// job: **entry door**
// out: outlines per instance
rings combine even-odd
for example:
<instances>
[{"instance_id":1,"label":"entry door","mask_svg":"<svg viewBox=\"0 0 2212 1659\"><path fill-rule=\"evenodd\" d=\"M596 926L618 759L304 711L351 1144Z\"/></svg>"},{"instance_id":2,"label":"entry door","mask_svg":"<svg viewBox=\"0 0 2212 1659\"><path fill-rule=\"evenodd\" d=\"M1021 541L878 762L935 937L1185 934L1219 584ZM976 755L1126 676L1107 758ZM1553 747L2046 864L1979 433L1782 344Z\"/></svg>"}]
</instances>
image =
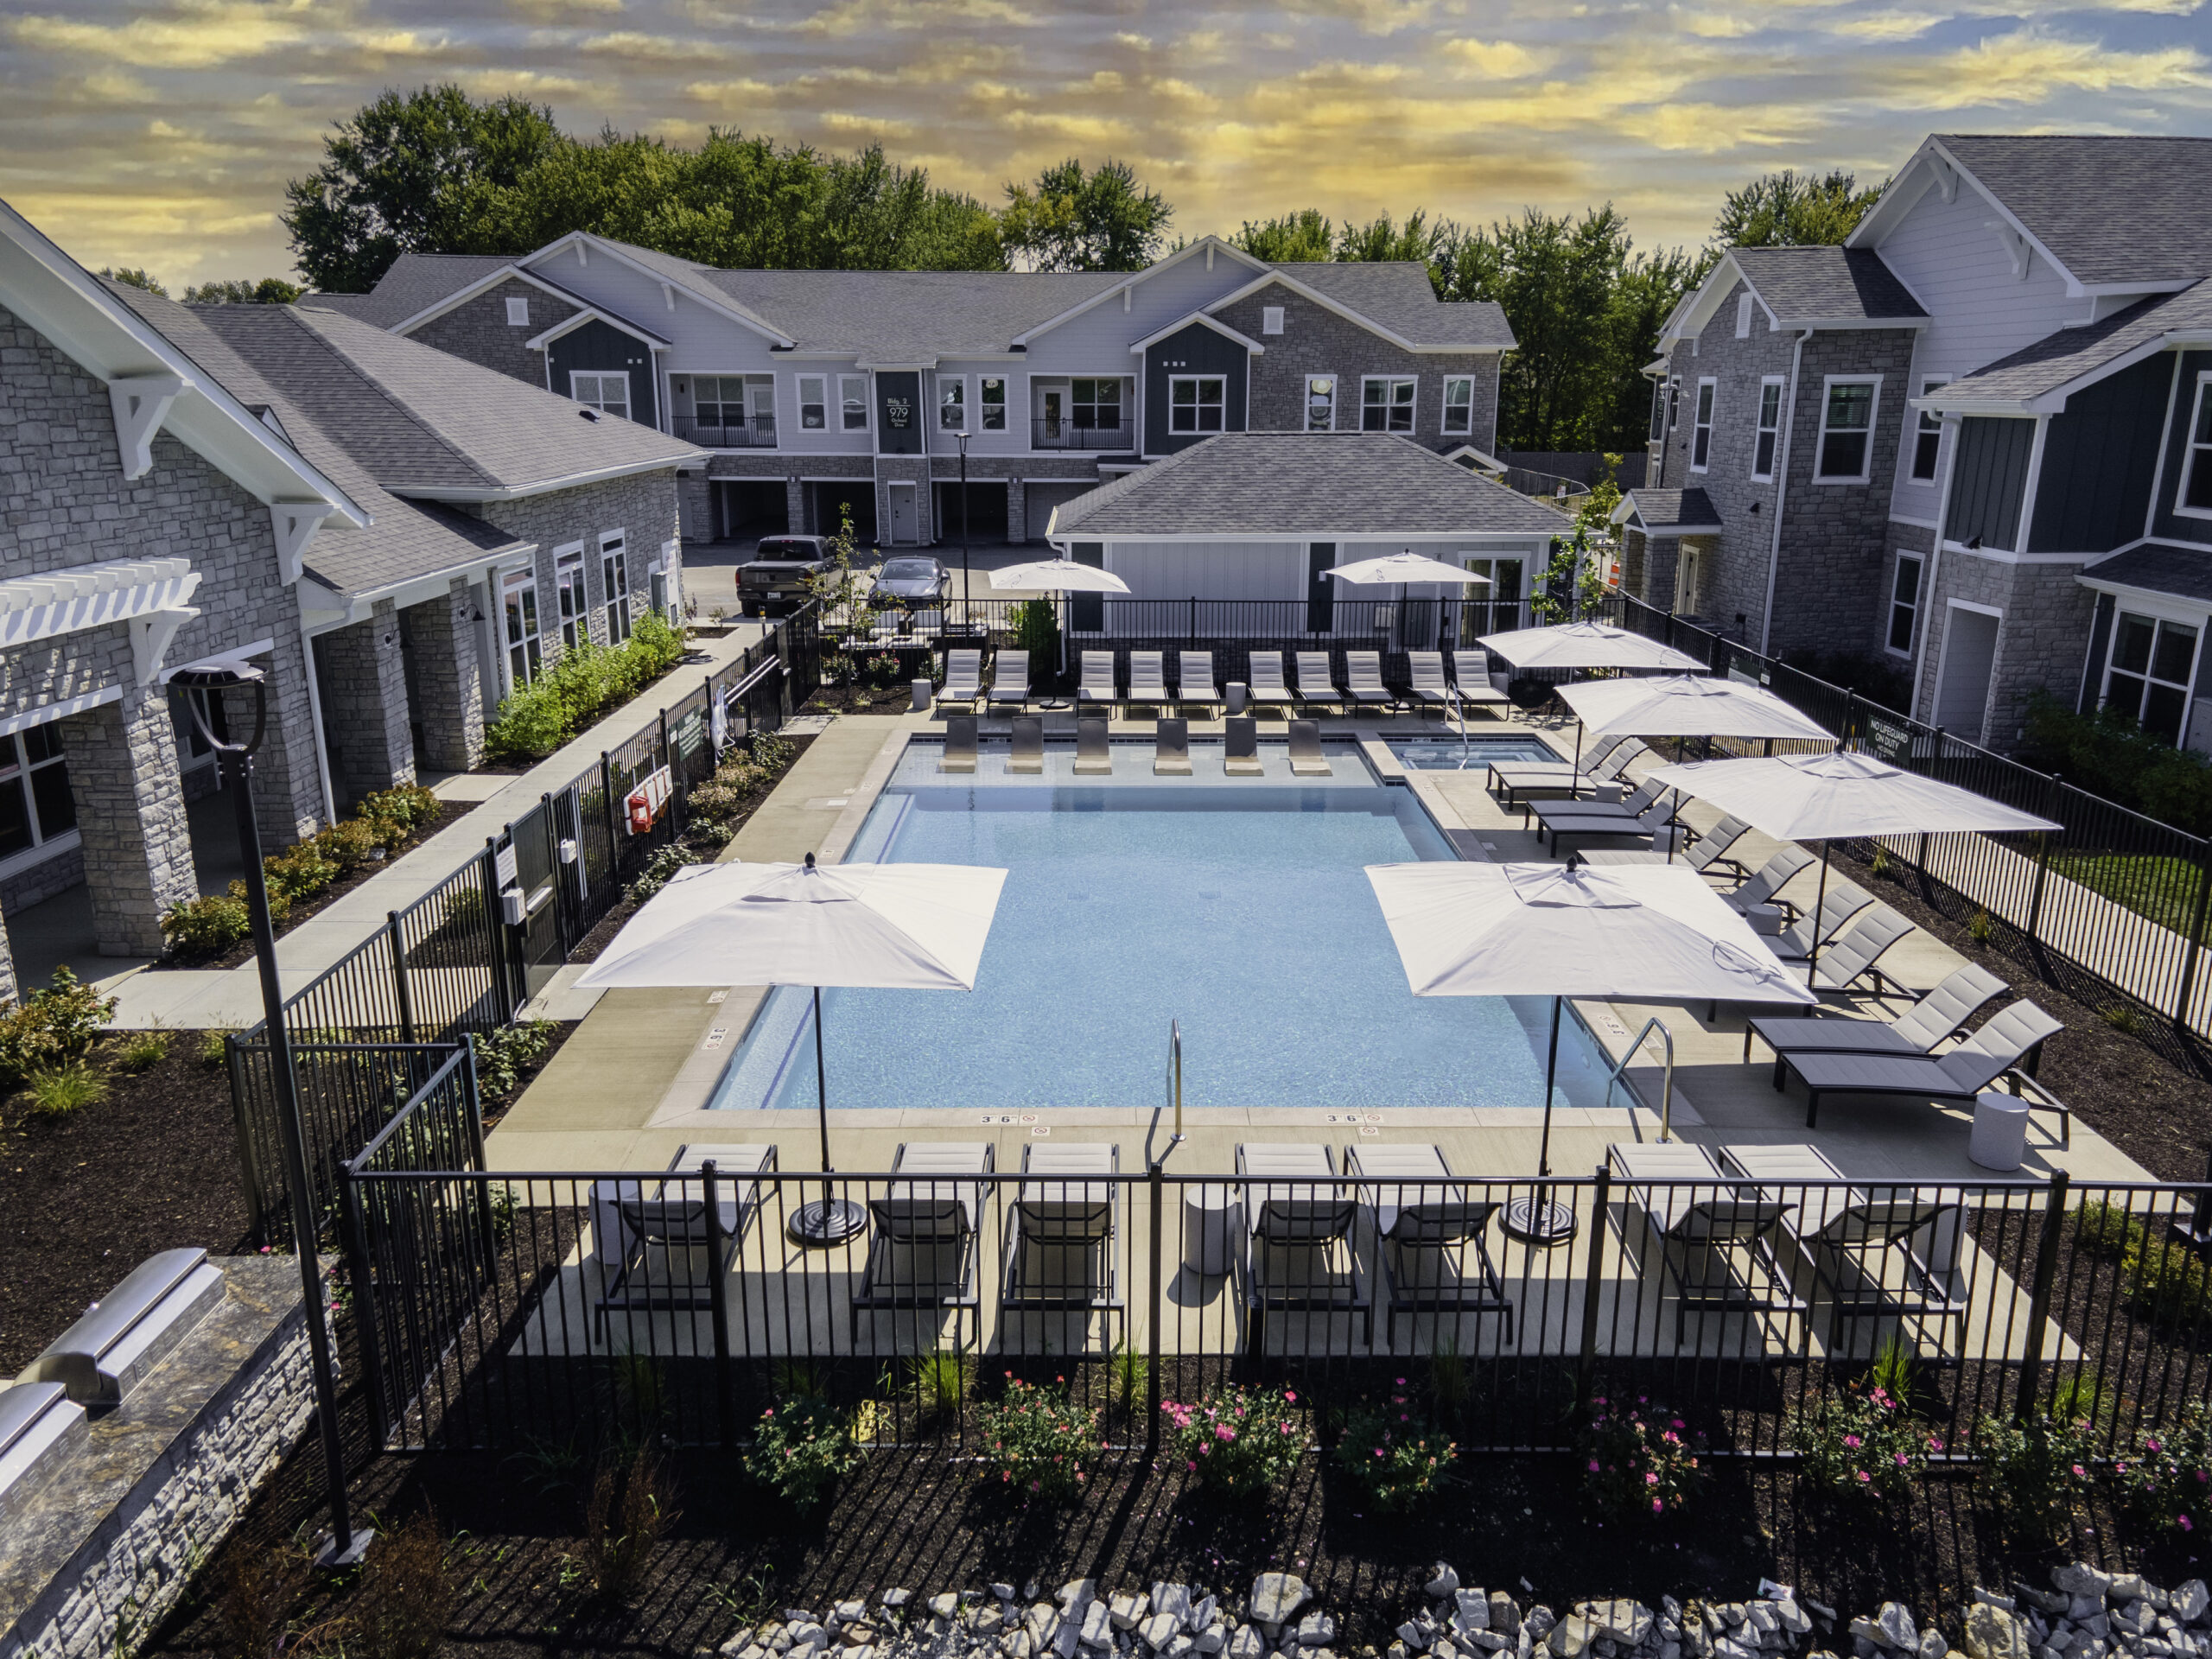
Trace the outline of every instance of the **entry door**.
<instances>
[{"instance_id":1,"label":"entry door","mask_svg":"<svg viewBox=\"0 0 2212 1659\"><path fill-rule=\"evenodd\" d=\"M1306 630L1313 633L1330 633L1332 630L1336 595L1335 580L1324 574L1338 562L1336 543L1309 543L1308 553L1309 575L1306 598Z\"/></svg>"},{"instance_id":2,"label":"entry door","mask_svg":"<svg viewBox=\"0 0 2212 1659\"><path fill-rule=\"evenodd\" d=\"M1065 442L1065 394L1061 389L1044 389L1040 393L1042 432L1040 440L1046 443L1057 444Z\"/></svg>"},{"instance_id":3,"label":"entry door","mask_svg":"<svg viewBox=\"0 0 2212 1659\"><path fill-rule=\"evenodd\" d=\"M1995 615L1953 605L1949 607L1935 715L1936 723L1966 741L1979 744L1983 741L1985 721L2000 619Z\"/></svg>"},{"instance_id":4,"label":"entry door","mask_svg":"<svg viewBox=\"0 0 2212 1659\"><path fill-rule=\"evenodd\" d=\"M1700 592L1700 563L1698 549L1682 543L1678 550L1675 610L1678 615L1694 616L1700 613L1701 595Z\"/></svg>"},{"instance_id":5,"label":"entry door","mask_svg":"<svg viewBox=\"0 0 2212 1659\"><path fill-rule=\"evenodd\" d=\"M1456 561L1471 572L1489 578L1489 587L1474 586L1465 589L1465 601L1456 606L1459 621L1458 643L1465 647L1486 634L1516 630L1526 625L1523 611L1522 583L1525 561L1521 556L1492 558L1460 555Z\"/></svg>"},{"instance_id":6,"label":"entry door","mask_svg":"<svg viewBox=\"0 0 2212 1659\"><path fill-rule=\"evenodd\" d=\"M891 527L890 541L895 544L915 544L918 540L917 502L917 489L915 484L893 482L888 487Z\"/></svg>"}]
</instances>

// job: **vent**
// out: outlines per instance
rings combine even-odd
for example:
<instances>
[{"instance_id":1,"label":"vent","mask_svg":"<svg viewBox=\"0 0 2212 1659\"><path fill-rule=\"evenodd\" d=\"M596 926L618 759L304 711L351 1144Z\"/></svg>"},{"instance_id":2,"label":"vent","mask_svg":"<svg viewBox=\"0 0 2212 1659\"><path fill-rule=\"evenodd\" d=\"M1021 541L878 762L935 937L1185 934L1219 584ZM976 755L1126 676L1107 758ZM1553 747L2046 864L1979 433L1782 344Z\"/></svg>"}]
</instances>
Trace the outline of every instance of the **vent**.
<instances>
[{"instance_id":1,"label":"vent","mask_svg":"<svg viewBox=\"0 0 2212 1659\"><path fill-rule=\"evenodd\" d=\"M529 301L527 297L508 297L505 302L506 321L511 327L528 327L530 321Z\"/></svg>"},{"instance_id":2,"label":"vent","mask_svg":"<svg viewBox=\"0 0 2212 1659\"><path fill-rule=\"evenodd\" d=\"M1268 306L1262 308L1262 334L1268 335L1281 335L1284 331L1284 308L1280 306Z\"/></svg>"}]
</instances>

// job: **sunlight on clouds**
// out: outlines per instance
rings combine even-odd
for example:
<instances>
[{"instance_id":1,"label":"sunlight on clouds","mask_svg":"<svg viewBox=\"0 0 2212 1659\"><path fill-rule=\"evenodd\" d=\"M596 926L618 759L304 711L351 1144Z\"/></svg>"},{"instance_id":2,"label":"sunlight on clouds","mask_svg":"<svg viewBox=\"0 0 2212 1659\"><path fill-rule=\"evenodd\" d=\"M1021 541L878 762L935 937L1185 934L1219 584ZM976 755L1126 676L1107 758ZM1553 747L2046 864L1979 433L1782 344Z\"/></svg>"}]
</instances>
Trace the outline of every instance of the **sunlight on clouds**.
<instances>
[{"instance_id":1,"label":"sunlight on clouds","mask_svg":"<svg viewBox=\"0 0 2212 1659\"><path fill-rule=\"evenodd\" d=\"M563 96L574 97L584 95L593 84L582 79L544 73L537 70L502 67L460 69L454 76L479 98L520 97L535 100Z\"/></svg>"},{"instance_id":2,"label":"sunlight on clouds","mask_svg":"<svg viewBox=\"0 0 2212 1659\"><path fill-rule=\"evenodd\" d=\"M1517 42L1506 40L1486 41L1471 38L1445 41L1441 48L1447 57L1484 76L1496 79L1513 79L1541 72L1554 60L1553 54L1536 54Z\"/></svg>"},{"instance_id":3,"label":"sunlight on clouds","mask_svg":"<svg viewBox=\"0 0 2212 1659\"><path fill-rule=\"evenodd\" d=\"M537 21L553 21L578 13L602 15L623 10L624 0L506 0L509 8L517 13Z\"/></svg>"},{"instance_id":4,"label":"sunlight on clouds","mask_svg":"<svg viewBox=\"0 0 2212 1659\"><path fill-rule=\"evenodd\" d=\"M1884 74L1890 103L1953 110L1993 103L2027 104L2045 100L2063 91L2172 91L2212 87L2205 56L2193 48L2178 47L2145 52L2114 52L2096 42L2060 36L2030 27L1937 57L1896 65Z\"/></svg>"},{"instance_id":5,"label":"sunlight on clouds","mask_svg":"<svg viewBox=\"0 0 2212 1659\"><path fill-rule=\"evenodd\" d=\"M577 43L577 49L590 55L639 64L695 64L702 60L727 56L726 50L712 43L682 37L657 35L637 31L622 30L588 35ZM558 41L550 37L544 42L545 49L556 49Z\"/></svg>"},{"instance_id":6,"label":"sunlight on clouds","mask_svg":"<svg viewBox=\"0 0 2212 1659\"><path fill-rule=\"evenodd\" d=\"M846 143L855 147L907 138L916 131L916 124L910 121L885 118L842 111L824 111L817 118L823 129Z\"/></svg>"},{"instance_id":7,"label":"sunlight on clouds","mask_svg":"<svg viewBox=\"0 0 2212 1659\"><path fill-rule=\"evenodd\" d=\"M1437 9L1433 0L1281 0L1282 10L1295 14L1351 22L1365 34L1388 35L1427 21Z\"/></svg>"},{"instance_id":8,"label":"sunlight on clouds","mask_svg":"<svg viewBox=\"0 0 2212 1659\"><path fill-rule=\"evenodd\" d=\"M1855 11L1822 26L1831 33L1849 38L1883 42L1900 41L1917 38L1943 19L1932 14L1916 14L1895 10Z\"/></svg>"},{"instance_id":9,"label":"sunlight on clouds","mask_svg":"<svg viewBox=\"0 0 2212 1659\"><path fill-rule=\"evenodd\" d=\"M286 4L199 3L179 6L165 16L137 17L122 25L103 25L63 16L33 15L12 20L7 31L19 44L48 51L98 57L140 67L209 68L302 42L307 37L309 13L302 0Z\"/></svg>"},{"instance_id":10,"label":"sunlight on clouds","mask_svg":"<svg viewBox=\"0 0 2212 1659\"><path fill-rule=\"evenodd\" d=\"M1625 114L1618 121L1619 130L1665 151L1696 151L1712 156L1745 148L1772 148L1800 143L1819 125L1821 118L1812 112L1767 108L1755 112L1711 104L1670 103L1652 110Z\"/></svg>"},{"instance_id":11,"label":"sunlight on clouds","mask_svg":"<svg viewBox=\"0 0 2212 1659\"><path fill-rule=\"evenodd\" d=\"M1730 14L1676 7L1669 10L1670 19L1688 34L1702 39L1738 39L1759 32L1764 26L1759 22Z\"/></svg>"}]
</instances>

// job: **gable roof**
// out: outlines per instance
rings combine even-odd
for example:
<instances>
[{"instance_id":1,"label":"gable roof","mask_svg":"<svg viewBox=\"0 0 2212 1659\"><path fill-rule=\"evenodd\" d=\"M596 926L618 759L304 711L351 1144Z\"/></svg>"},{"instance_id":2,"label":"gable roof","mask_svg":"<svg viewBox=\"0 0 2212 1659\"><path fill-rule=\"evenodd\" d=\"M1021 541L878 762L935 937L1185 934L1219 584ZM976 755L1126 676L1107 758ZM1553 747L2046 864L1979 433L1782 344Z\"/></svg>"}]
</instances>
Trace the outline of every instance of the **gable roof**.
<instances>
[{"instance_id":1,"label":"gable roof","mask_svg":"<svg viewBox=\"0 0 2212 1659\"><path fill-rule=\"evenodd\" d=\"M1397 434L1345 433L1224 433L1058 506L1048 533L1055 541L1069 537L1166 539L1401 537L1432 541L1462 537L1560 535L1567 528L1562 516Z\"/></svg>"},{"instance_id":2,"label":"gable roof","mask_svg":"<svg viewBox=\"0 0 2212 1659\"><path fill-rule=\"evenodd\" d=\"M2212 137L1941 134L1930 140L1993 196L2068 273L2084 286L2193 280L2212 276L2212 212L2207 212L2207 180L2212 178Z\"/></svg>"},{"instance_id":3,"label":"gable roof","mask_svg":"<svg viewBox=\"0 0 2212 1659\"><path fill-rule=\"evenodd\" d=\"M2151 296L2091 326L2061 329L1985 367L1932 391L1920 401L1929 407L1953 412L2024 415L2056 411L2073 391L2114 374L2155 353L2180 346L2212 346L2212 278L2174 294Z\"/></svg>"},{"instance_id":4,"label":"gable roof","mask_svg":"<svg viewBox=\"0 0 2212 1659\"><path fill-rule=\"evenodd\" d=\"M1516 342L1501 307L1493 302L1439 302L1426 264L1420 262L1290 262L1274 267L1274 274L1378 325L1412 346L1490 351L1512 349Z\"/></svg>"},{"instance_id":5,"label":"gable roof","mask_svg":"<svg viewBox=\"0 0 2212 1659\"><path fill-rule=\"evenodd\" d=\"M2201 602L2212 601L2212 561L2206 560L2202 548L2187 548L2152 542L2136 546L2083 567L2075 576L2080 584L2101 590L2153 594L2177 597Z\"/></svg>"},{"instance_id":6,"label":"gable roof","mask_svg":"<svg viewBox=\"0 0 2212 1659\"><path fill-rule=\"evenodd\" d=\"M1783 327L1872 322L1894 322L1926 318L1927 312L1877 255L1870 251L1825 245L1732 248L1727 256Z\"/></svg>"},{"instance_id":7,"label":"gable roof","mask_svg":"<svg viewBox=\"0 0 2212 1659\"><path fill-rule=\"evenodd\" d=\"M339 310L379 327L391 328L514 265L512 257L504 255L448 255L404 252L392 263L369 293L361 295L312 293L302 296L298 303L303 307Z\"/></svg>"},{"instance_id":8,"label":"gable roof","mask_svg":"<svg viewBox=\"0 0 2212 1659\"><path fill-rule=\"evenodd\" d=\"M748 270L707 270L703 280L781 331L804 353L854 357L867 364L912 365L949 357L1003 355L1027 332L1085 300L1117 288L1125 278L1115 273L1030 273L993 271L816 271Z\"/></svg>"},{"instance_id":9,"label":"gable roof","mask_svg":"<svg viewBox=\"0 0 2212 1659\"><path fill-rule=\"evenodd\" d=\"M1678 490L1639 487L1627 492L1611 514L1611 521L1641 531L1651 539L1670 539L1687 535L1714 534L1725 528L1722 518L1704 487L1694 486Z\"/></svg>"}]
</instances>

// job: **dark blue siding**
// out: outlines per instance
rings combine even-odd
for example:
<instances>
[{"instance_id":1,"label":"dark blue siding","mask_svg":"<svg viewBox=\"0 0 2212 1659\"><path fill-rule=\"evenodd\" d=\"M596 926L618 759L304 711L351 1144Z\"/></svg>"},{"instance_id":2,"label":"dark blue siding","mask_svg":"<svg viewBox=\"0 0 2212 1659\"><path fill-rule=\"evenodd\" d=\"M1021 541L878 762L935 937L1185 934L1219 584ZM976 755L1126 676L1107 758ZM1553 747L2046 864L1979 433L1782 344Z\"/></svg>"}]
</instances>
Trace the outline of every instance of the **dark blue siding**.
<instances>
[{"instance_id":1,"label":"dark blue siding","mask_svg":"<svg viewBox=\"0 0 2212 1659\"><path fill-rule=\"evenodd\" d=\"M1170 377L1187 374L1221 375L1224 380L1224 431L1245 431L1247 420L1247 353L1243 346L1210 328L1194 323L1149 347L1145 355L1145 451L1150 454L1171 454L1205 440L1215 433L1179 434L1170 430Z\"/></svg>"},{"instance_id":2,"label":"dark blue siding","mask_svg":"<svg viewBox=\"0 0 2212 1659\"><path fill-rule=\"evenodd\" d=\"M571 395L571 372L625 371L628 376L632 418L646 426L658 426L655 377L651 347L636 337L595 319L553 340L548 348L553 389L563 396Z\"/></svg>"},{"instance_id":3,"label":"dark blue siding","mask_svg":"<svg viewBox=\"0 0 2212 1659\"><path fill-rule=\"evenodd\" d=\"M2172 376L2172 356L2162 353L2072 395L2064 411L2051 417L2046 435L2029 550L2107 552L2143 537Z\"/></svg>"},{"instance_id":4,"label":"dark blue siding","mask_svg":"<svg viewBox=\"0 0 2212 1659\"><path fill-rule=\"evenodd\" d=\"M2029 419L1969 417L1962 421L1944 532L1948 539L1963 543L1977 537L1987 547L2015 551L2035 424Z\"/></svg>"},{"instance_id":5,"label":"dark blue siding","mask_svg":"<svg viewBox=\"0 0 2212 1659\"><path fill-rule=\"evenodd\" d=\"M2212 520L2177 514L2174 510L2188 457L2187 437L2195 408L2199 375L2212 370L2212 351L2181 353L2180 378L2167 436L2164 464L2158 485L2152 534L2162 539L2212 545Z\"/></svg>"}]
</instances>

